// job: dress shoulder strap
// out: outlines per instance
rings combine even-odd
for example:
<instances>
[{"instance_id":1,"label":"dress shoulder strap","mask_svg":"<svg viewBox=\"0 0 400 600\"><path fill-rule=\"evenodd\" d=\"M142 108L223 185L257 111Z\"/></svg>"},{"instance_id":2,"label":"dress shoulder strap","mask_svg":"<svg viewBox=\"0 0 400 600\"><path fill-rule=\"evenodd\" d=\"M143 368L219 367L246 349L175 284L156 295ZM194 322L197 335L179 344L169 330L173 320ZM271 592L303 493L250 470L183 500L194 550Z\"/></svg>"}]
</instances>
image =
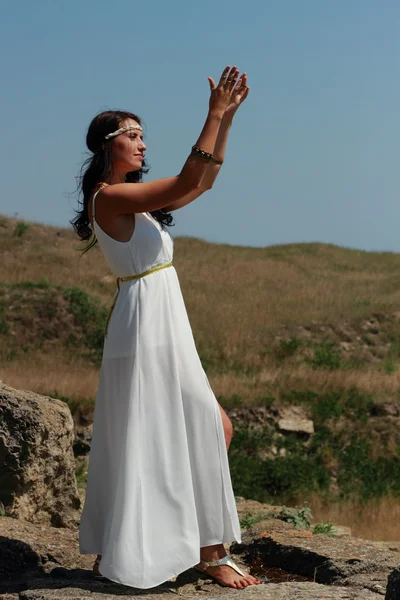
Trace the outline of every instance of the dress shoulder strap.
<instances>
[{"instance_id":1,"label":"dress shoulder strap","mask_svg":"<svg viewBox=\"0 0 400 600\"><path fill-rule=\"evenodd\" d=\"M95 200L97 195L100 191L102 189L105 187L107 187L108 184L104 183L98 184L99 186L93 195L92 200L92 212L93 220L95 220Z\"/></svg>"}]
</instances>

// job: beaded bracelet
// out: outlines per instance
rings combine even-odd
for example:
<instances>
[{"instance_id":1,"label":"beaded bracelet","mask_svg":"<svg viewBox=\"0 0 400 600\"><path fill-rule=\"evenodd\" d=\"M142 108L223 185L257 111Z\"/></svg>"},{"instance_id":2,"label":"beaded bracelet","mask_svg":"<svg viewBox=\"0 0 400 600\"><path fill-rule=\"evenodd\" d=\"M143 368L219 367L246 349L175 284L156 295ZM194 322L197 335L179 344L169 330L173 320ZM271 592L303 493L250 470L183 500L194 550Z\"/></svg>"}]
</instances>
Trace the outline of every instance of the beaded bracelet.
<instances>
[{"instance_id":1,"label":"beaded bracelet","mask_svg":"<svg viewBox=\"0 0 400 600\"><path fill-rule=\"evenodd\" d=\"M207 152L194 145L192 148L191 154L195 155L204 160L207 162L212 162L216 164L222 165L224 161L220 161L214 158L213 154Z\"/></svg>"}]
</instances>

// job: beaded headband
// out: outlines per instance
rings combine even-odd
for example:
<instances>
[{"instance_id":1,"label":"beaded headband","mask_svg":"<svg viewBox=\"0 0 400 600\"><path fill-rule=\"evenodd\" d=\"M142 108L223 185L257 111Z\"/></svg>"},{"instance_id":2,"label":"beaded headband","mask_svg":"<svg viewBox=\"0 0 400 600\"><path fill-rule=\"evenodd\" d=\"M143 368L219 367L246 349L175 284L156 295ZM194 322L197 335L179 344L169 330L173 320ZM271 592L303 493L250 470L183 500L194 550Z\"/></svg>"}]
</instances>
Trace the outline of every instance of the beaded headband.
<instances>
[{"instance_id":1,"label":"beaded headband","mask_svg":"<svg viewBox=\"0 0 400 600\"><path fill-rule=\"evenodd\" d=\"M106 141L107 140L113 137L117 136L126 131L133 130L138 130L143 131L142 127L139 125L133 125L129 126L126 126L119 129L114 132L110 133L105 136Z\"/></svg>"}]
</instances>

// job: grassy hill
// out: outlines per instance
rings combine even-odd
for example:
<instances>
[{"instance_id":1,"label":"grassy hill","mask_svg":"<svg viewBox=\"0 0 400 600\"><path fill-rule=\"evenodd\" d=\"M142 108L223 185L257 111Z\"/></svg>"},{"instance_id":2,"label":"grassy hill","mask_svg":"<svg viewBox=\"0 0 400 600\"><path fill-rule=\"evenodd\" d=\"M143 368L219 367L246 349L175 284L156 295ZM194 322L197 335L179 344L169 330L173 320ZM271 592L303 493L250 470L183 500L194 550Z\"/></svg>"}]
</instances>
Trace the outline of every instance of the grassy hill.
<instances>
[{"instance_id":1,"label":"grassy hill","mask_svg":"<svg viewBox=\"0 0 400 600\"><path fill-rule=\"evenodd\" d=\"M176 238L174 259L199 352L214 389L223 404L259 404L272 395L277 397L291 389L320 391L354 387L377 394L382 400L398 398L400 342L400 255L389 253L370 253L321 244L301 244L255 248L210 244L198 239ZM79 252L80 244L72 230L19 221L1 216L0 221L0 356L1 378L11 385L44 393L55 393L77 400L94 399L105 318L115 290L115 281L98 247L81 257Z\"/></svg>"},{"instance_id":2,"label":"grassy hill","mask_svg":"<svg viewBox=\"0 0 400 600\"><path fill-rule=\"evenodd\" d=\"M291 502L307 498L318 508L319 518L331 518L336 499L340 498L339 521L347 523L342 515L365 515L362 521L386 523L390 529L398 514L400 489L399 410L391 405L400 404L400 255L391 253L371 253L322 244L301 244L251 248L207 243L198 239L176 238L174 259L198 349L212 386L222 406L240 415L230 454L232 476L236 493L261 500ZM80 257L80 244L71 230L0 217L0 379L11 386L66 399L77 419L91 419L98 378L106 316L115 291L115 281L98 247ZM284 403L303 407L315 424L316 432L310 441L292 434L282 436L271 418L263 429L253 428L245 413L264 408L271 417ZM359 502L368 502L383 499L379 506L373 504L369 513L360 513ZM275 445L277 456L269 456Z\"/></svg>"}]
</instances>

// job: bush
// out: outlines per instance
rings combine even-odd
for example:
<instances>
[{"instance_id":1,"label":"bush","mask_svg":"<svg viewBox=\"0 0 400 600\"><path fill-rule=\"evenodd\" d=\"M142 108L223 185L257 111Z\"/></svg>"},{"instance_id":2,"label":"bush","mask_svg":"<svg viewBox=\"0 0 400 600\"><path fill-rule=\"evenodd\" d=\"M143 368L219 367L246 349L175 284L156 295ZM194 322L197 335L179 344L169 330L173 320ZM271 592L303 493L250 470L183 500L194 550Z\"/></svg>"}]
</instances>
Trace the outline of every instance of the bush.
<instances>
[{"instance_id":1,"label":"bush","mask_svg":"<svg viewBox=\"0 0 400 600\"><path fill-rule=\"evenodd\" d=\"M240 523L241 529L248 529L254 525L264 520L269 516L261 513L253 515L252 513L247 513L240 518Z\"/></svg>"},{"instance_id":2,"label":"bush","mask_svg":"<svg viewBox=\"0 0 400 600\"><path fill-rule=\"evenodd\" d=\"M314 369L322 368L323 369L338 369L342 367L342 362L340 354L338 350L332 342L324 341L315 349L313 358L309 361L311 365Z\"/></svg>"},{"instance_id":3,"label":"bush","mask_svg":"<svg viewBox=\"0 0 400 600\"><path fill-rule=\"evenodd\" d=\"M325 535L329 537L335 537L336 533L335 532L335 528L333 524L329 522L323 522L316 524L313 529L313 534L315 535L320 534Z\"/></svg>"},{"instance_id":4,"label":"bush","mask_svg":"<svg viewBox=\"0 0 400 600\"><path fill-rule=\"evenodd\" d=\"M278 514L278 518L287 522L300 529L309 529L311 524L312 518L312 512L306 501L304 504L302 507L289 508L283 505L282 511Z\"/></svg>"},{"instance_id":5,"label":"bush","mask_svg":"<svg viewBox=\"0 0 400 600\"><path fill-rule=\"evenodd\" d=\"M229 453L231 475L235 494L263 502L274 501L282 502L295 501L301 493L307 493L326 490L329 486L329 474L324 463L322 455L322 449L312 446L305 448L300 441L293 438L289 444L291 448L288 456L262 460L259 456L260 451L270 446L272 442L271 431L266 428L264 432L254 431L245 427L239 427L235 431Z\"/></svg>"},{"instance_id":6,"label":"bush","mask_svg":"<svg viewBox=\"0 0 400 600\"><path fill-rule=\"evenodd\" d=\"M18 237L21 238L25 232L29 229L30 225L29 224L22 221L16 224L13 234Z\"/></svg>"},{"instance_id":7,"label":"bush","mask_svg":"<svg viewBox=\"0 0 400 600\"><path fill-rule=\"evenodd\" d=\"M301 343L296 337L292 337L287 340L280 340L278 347L274 349L274 354L278 360L283 360L290 357L294 355L300 347Z\"/></svg>"},{"instance_id":8,"label":"bush","mask_svg":"<svg viewBox=\"0 0 400 600\"><path fill-rule=\"evenodd\" d=\"M98 364L101 362L104 340L105 326L108 313L108 309L102 306L98 300L93 298L79 288L74 287L72 288L67 288L64 293L64 299L69 302L69 310L73 315L77 324L81 327L84 332L84 342L86 346L91 352L94 359Z\"/></svg>"}]
</instances>

